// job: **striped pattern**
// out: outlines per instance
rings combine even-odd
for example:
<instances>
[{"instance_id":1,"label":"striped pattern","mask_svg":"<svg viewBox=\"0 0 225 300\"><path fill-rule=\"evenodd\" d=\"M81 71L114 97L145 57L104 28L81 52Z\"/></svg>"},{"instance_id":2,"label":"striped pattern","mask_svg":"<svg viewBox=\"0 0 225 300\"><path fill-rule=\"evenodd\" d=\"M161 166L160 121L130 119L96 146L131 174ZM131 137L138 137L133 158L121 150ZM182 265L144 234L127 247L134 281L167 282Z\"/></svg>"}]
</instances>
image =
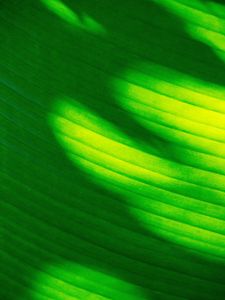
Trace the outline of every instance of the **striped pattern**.
<instances>
[{"instance_id":1,"label":"striped pattern","mask_svg":"<svg viewBox=\"0 0 225 300\"><path fill-rule=\"evenodd\" d=\"M107 132L112 132L113 128L102 120L98 120L97 125L90 123L97 118L81 107L78 111L75 104L70 106L67 102L58 104L58 116L54 117L52 123L62 144L66 149L71 159L86 169L91 174L98 176L100 184L105 181L110 184L109 189L114 189L113 185L119 186L119 193L123 194L134 205L135 209L143 209L137 212L138 216L150 226L159 227L159 231L164 231L175 234L175 239L183 241L190 247L224 257L225 253L224 240L225 226L224 217L225 213L224 206L224 194L223 189L225 180L223 176L169 161L159 157L150 155L145 152L126 146L129 142L119 143L107 138ZM119 137L120 133L114 130L114 135ZM175 133L172 137L176 138ZM185 139L182 144L185 145Z\"/></svg>"},{"instance_id":2,"label":"striped pattern","mask_svg":"<svg viewBox=\"0 0 225 300\"><path fill-rule=\"evenodd\" d=\"M0 34L3 42L0 48L0 104L0 122L2 166L0 170L1 190L1 218L0 273L1 281L0 298L5 300L30 299L151 299L207 299L224 299L225 290L224 275L224 170L224 66L213 50L187 34L187 24L193 14L198 26L202 24L212 31L216 14L223 20L222 9L205 13L208 8L199 1L167 1L186 8L186 22L179 19L154 1L85 1L79 4L72 1L64 1L81 19L88 15L106 30L106 36L79 29L68 24L40 1L19 1L13 0L0 3Z\"/></svg>"}]
</instances>

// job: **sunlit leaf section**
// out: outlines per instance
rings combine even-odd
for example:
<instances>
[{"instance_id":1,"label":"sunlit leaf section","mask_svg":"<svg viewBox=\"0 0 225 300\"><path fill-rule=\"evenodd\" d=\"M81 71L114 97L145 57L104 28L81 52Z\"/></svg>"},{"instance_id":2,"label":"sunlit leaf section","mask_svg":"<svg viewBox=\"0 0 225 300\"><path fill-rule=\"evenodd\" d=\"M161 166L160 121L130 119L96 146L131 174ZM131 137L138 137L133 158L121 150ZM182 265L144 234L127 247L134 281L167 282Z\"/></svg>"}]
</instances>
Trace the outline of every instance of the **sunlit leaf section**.
<instances>
[{"instance_id":1,"label":"sunlit leaf section","mask_svg":"<svg viewBox=\"0 0 225 300\"><path fill-rule=\"evenodd\" d=\"M225 192L225 176L182 164L149 154L144 147L140 147L111 124L77 102L70 99L65 99L56 102L53 112L49 115L49 121L58 140L73 163L89 174L92 180L110 190L122 196L127 203L130 211L139 221L142 225L150 231L160 235L165 238L189 248L200 252L225 258L225 207L224 202ZM176 132L172 132L171 136L178 138L185 143L193 141L194 135L190 134L186 140ZM156 133L168 136L167 129L156 129ZM132 113L135 108L126 103L127 108Z\"/></svg>"},{"instance_id":2,"label":"sunlit leaf section","mask_svg":"<svg viewBox=\"0 0 225 300\"><path fill-rule=\"evenodd\" d=\"M78 300L82 299L95 300L120 299L131 300L142 300L146 299L143 292L142 288L126 282L113 275L109 275L97 270L74 263L64 262L64 263L46 266L43 270L36 274L33 284L33 299L36 300L48 299L61 300Z\"/></svg>"},{"instance_id":3,"label":"sunlit leaf section","mask_svg":"<svg viewBox=\"0 0 225 300\"><path fill-rule=\"evenodd\" d=\"M64 4L63 1L57 0L41 0L42 3L46 5L46 7L62 19L67 22L71 24L76 26L80 26L80 21L78 15L71 9Z\"/></svg>"},{"instance_id":4,"label":"sunlit leaf section","mask_svg":"<svg viewBox=\"0 0 225 300\"><path fill-rule=\"evenodd\" d=\"M180 0L153 0L164 7L169 11L178 16L183 20L186 28L191 37L204 43L211 47L214 52L222 59L224 60L225 42L225 9L224 5L219 4L212 2L196 0L192 1Z\"/></svg>"},{"instance_id":5,"label":"sunlit leaf section","mask_svg":"<svg viewBox=\"0 0 225 300\"><path fill-rule=\"evenodd\" d=\"M73 26L81 30L83 30L98 34L106 34L106 32L102 25L86 14L83 14L80 16L72 9L65 5L63 1L57 0L41 0L42 3L51 11L63 20Z\"/></svg>"}]
</instances>

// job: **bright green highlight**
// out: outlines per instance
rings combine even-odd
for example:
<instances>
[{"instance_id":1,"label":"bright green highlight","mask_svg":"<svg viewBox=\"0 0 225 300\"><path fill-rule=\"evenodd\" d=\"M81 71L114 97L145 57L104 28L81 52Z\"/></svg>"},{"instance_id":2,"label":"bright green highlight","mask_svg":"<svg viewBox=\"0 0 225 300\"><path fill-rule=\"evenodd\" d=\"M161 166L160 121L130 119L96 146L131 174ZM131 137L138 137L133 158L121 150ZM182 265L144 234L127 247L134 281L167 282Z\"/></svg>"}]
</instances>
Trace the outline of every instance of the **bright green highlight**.
<instances>
[{"instance_id":1,"label":"bright green highlight","mask_svg":"<svg viewBox=\"0 0 225 300\"><path fill-rule=\"evenodd\" d=\"M154 65L146 65L142 64L136 67L137 71L128 71L123 75L124 79L116 79L114 83L115 92L121 94L118 97L120 104L125 110L129 110L136 119L151 131L169 142L188 147L193 150L219 157L225 158L225 120L224 116L225 102L211 96L210 94L217 95L218 91L216 86L212 87L210 91L204 90L208 83L195 81L189 78L169 69Z\"/></svg>"},{"instance_id":2,"label":"bright green highlight","mask_svg":"<svg viewBox=\"0 0 225 300\"><path fill-rule=\"evenodd\" d=\"M214 50L218 49L219 50L225 51L225 35L214 31L211 31L207 29L200 27L188 25L187 26L189 30L189 33L191 33L193 37L198 39L207 44L213 48L215 48Z\"/></svg>"},{"instance_id":3,"label":"bright green highlight","mask_svg":"<svg viewBox=\"0 0 225 300\"><path fill-rule=\"evenodd\" d=\"M183 19L185 22L186 29L193 38L198 40L206 44L211 47L214 52L221 58L224 59L224 55L220 53L221 50L225 52L225 23L224 16L220 11L224 12L225 10L223 6L213 3L209 3L201 1L196 0L192 1L163 0L156 0L154 1L163 6L168 10Z\"/></svg>"},{"instance_id":4,"label":"bright green highlight","mask_svg":"<svg viewBox=\"0 0 225 300\"><path fill-rule=\"evenodd\" d=\"M203 4L203 2L198 0L191 1L165 0L154 0L156 3L161 5L166 8L166 9L189 23L194 24L192 25L200 26L209 30L215 31L218 32L225 33L225 20L213 14L213 12L208 10L207 3Z\"/></svg>"},{"instance_id":5,"label":"bright green highlight","mask_svg":"<svg viewBox=\"0 0 225 300\"><path fill-rule=\"evenodd\" d=\"M95 20L89 16L85 14L84 13L82 17L83 27L84 29L91 32L104 35L106 34L106 31L104 27L99 23Z\"/></svg>"},{"instance_id":6,"label":"bright green highlight","mask_svg":"<svg viewBox=\"0 0 225 300\"><path fill-rule=\"evenodd\" d=\"M82 30L90 31L91 32L100 34L104 34L106 33L104 28L97 22L93 19L84 13L82 17L80 17L71 9L64 4L63 1L57 0L41 0L48 8L63 20L72 25Z\"/></svg>"},{"instance_id":7,"label":"bright green highlight","mask_svg":"<svg viewBox=\"0 0 225 300\"><path fill-rule=\"evenodd\" d=\"M127 202L129 211L148 229L186 247L194 249L204 253L219 256L225 259L225 209L224 205L225 177L221 175L181 164L146 153L147 146L141 148L108 122L102 119L75 101L65 99L57 102L49 119L57 138L72 161L83 170L90 174L92 180L121 195ZM181 140L184 144L188 142L180 136ZM192 140L192 134L188 139ZM177 140L176 134L173 134Z\"/></svg>"},{"instance_id":8,"label":"bright green highlight","mask_svg":"<svg viewBox=\"0 0 225 300\"><path fill-rule=\"evenodd\" d=\"M224 60L225 52L225 35L217 32L211 31L207 29L199 27L188 25L187 26L188 30L192 37L206 44L211 47L218 57L219 57L223 60Z\"/></svg>"},{"instance_id":9,"label":"bright green highlight","mask_svg":"<svg viewBox=\"0 0 225 300\"><path fill-rule=\"evenodd\" d=\"M56 300L77 300L81 299L96 300L118 299L131 300L142 299L142 300L146 299L141 287L138 287L116 277L117 276L108 275L102 272L93 269L89 267L82 266L78 264L64 262L64 263L46 266L46 268L37 274L33 286L34 292L32 300L41 300L45 297Z\"/></svg>"},{"instance_id":10,"label":"bright green highlight","mask_svg":"<svg viewBox=\"0 0 225 300\"><path fill-rule=\"evenodd\" d=\"M150 93L155 92L154 94L159 93L163 100L163 96L167 96L167 102L170 103L168 100L172 101L179 100L186 103L209 110L210 116L214 117L215 121L220 118L219 124L223 120L223 128L225 128L225 123L223 119L223 115L225 112L225 88L221 86L211 83L209 84L204 81L166 67L152 63L138 63L129 70L127 70L119 76L125 81L129 81L141 88L143 88L140 94L139 91L139 97L143 98L147 104L150 95L152 99L151 103L157 105L157 101L154 101L154 97L152 97ZM113 83L114 90L119 85ZM131 93L128 96L132 98L136 96ZM214 111L221 113L222 115L214 114ZM201 110L200 118L203 119L201 116L204 110ZM118 79L114 79L115 82ZM210 120L206 121L210 123Z\"/></svg>"},{"instance_id":11,"label":"bright green highlight","mask_svg":"<svg viewBox=\"0 0 225 300\"><path fill-rule=\"evenodd\" d=\"M80 21L78 15L64 4L62 1L58 0L41 0L49 9L65 21L73 25L80 26Z\"/></svg>"}]
</instances>

